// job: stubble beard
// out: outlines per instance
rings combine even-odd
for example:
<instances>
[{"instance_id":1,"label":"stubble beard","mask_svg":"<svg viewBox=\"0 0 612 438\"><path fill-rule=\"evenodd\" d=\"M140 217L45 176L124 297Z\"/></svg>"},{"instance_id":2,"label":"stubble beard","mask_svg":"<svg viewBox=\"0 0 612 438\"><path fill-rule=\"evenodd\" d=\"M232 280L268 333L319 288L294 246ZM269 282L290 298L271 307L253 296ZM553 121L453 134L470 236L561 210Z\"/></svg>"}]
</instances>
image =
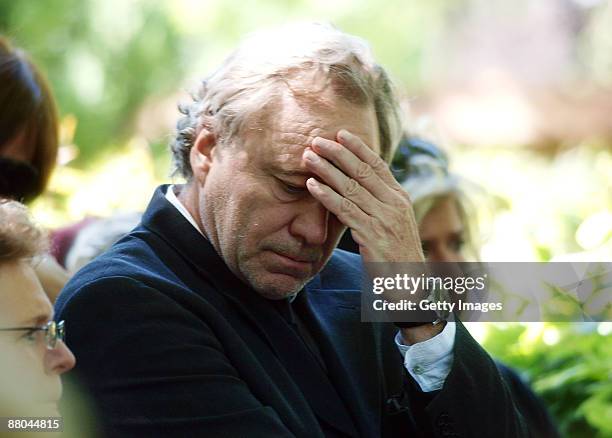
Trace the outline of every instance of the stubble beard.
<instances>
[{"instance_id":1,"label":"stubble beard","mask_svg":"<svg viewBox=\"0 0 612 438\"><path fill-rule=\"evenodd\" d=\"M272 273L268 271L262 266L257 267L251 266L250 267L248 261L241 270L243 280L257 293L267 299L274 300L284 299L297 293L311 280L313 276L300 280L286 274ZM274 282L274 279L270 279L270 276L290 278L294 280L292 285L282 284L278 281Z\"/></svg>"}]
</instances>

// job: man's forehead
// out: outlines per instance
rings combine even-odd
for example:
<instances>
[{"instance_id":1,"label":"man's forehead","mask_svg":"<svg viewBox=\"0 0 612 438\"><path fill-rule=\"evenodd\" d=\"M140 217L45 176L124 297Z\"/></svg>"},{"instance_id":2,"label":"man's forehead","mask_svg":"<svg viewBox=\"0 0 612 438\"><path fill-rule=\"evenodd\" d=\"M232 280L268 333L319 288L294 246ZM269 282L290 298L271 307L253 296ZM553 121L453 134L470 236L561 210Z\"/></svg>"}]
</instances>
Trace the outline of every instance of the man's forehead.
<instances>
[{"instance_id":1,"label":"man's forehead","mask_svg":"<svg viewBox=\"0 0 612 438\"><path fill-rule=\"evenodd\" d=\"M347 129L353 134L359 137L372 149L379 153L378 140L370 138L373 136L365 128L355 129L355 126L349 126L348 122L344 124L340 123L331 128L326 129L319 126L315 120L308 123L296 124L292 126L288 126L284 129L281 127L271 127L271 132L275 134L279 143L289 148L297 148L293 152L298 152L311 144L316 137L320 137L337 142L337 133L342 129Z\"/></svg>"},{"instance_id":2,"label":"man's forehead","mask_svg":"<svg viewBox=\"0 0 612 438\"><path fill-rule=\"evenodd\" d=\"M333 107L327 106L309 106L299 105L295 102L286 102L277 109L276 117L269 118L265 131L265 143L259 146L265 146L265 151L261 151L262 155L267 155L267 161L284 169L290 169L295 172L305 171L305 166L302 160L302 155L305 148L311 146L314 139L320 137L337 142L337 134L339 130L346 129L363 140L370 147L380 154L380 149L376 117L373 108L344 104L339 99L337 104Z\"/></svg>"}]
</instances>

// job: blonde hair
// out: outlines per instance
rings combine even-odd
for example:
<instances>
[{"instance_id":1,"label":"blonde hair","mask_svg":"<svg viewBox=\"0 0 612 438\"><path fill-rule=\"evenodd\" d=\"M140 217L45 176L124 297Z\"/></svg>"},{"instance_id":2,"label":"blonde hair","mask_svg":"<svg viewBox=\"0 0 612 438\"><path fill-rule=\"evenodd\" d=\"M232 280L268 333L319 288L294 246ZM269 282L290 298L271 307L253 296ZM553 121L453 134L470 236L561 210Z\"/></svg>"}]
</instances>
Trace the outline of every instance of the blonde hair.
<instances>
[{"instance_id":1,"label":"blonde hair","mask_svg":"<svg viewBox=\"0 0 612 438\"><path fill-rule=\"evenodd\" d=\"M468 194L468 189L477 190L477 186L449 171L446 155L439 147L429 141L417 138L406 139L407 143L426 145L409 151L406 162L401 163L409 169L407 176L401 183L411 197L416 221L420 224L429 212L444 199L451 198L454 202L463 226L463 235L465 242L464 254L470 262L478 260L480 244L477 231L478 225L477 209L473 201Z\"/></svg>"}]
</instances>

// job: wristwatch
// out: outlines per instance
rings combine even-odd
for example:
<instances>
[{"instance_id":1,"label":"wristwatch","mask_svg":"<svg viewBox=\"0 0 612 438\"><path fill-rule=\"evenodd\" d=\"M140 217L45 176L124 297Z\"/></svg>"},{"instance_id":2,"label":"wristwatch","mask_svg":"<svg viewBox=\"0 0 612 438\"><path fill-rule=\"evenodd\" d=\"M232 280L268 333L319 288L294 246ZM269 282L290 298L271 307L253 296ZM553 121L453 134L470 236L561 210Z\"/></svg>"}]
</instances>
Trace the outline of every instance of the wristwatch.
<instances>
[{"instance_id":1,"label":"wristwatch","mask_svg":"<svg viewBox=\"0 0 612 438\"><path fill-rule=\"evenodd\" d=\"M410 328L422 326L431 324L436 325L448 319L449 315L449 311L441 311L437 312L432 310L428 310L428 311L424 313L421 321L414 321L404 322L394 321L393 323L399 328Z\"/></svg>"}]
</instances>

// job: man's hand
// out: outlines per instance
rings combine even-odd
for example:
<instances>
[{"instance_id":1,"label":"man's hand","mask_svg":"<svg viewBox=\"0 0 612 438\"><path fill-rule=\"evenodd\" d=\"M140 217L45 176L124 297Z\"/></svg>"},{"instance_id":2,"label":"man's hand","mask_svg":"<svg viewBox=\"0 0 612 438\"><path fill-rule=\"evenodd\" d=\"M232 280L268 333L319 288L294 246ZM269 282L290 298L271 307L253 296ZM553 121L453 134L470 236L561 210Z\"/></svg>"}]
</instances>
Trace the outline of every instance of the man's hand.
<instances>
[{"instance_id":1,"label":"man's hand","mask_svg":"<svg viewBox=\"0 0 612 438\"><path fill-rule=\"evenodd\" d=\"M364 262L423 262L424 258L418 233L418 229L409 197L393 176L387 164L369 147L358 137L342 129L337 135L337 142L318 137L313 140L311 148L306 148L303 156L307 166L318 178L310 178L307 182L308 191L344 224L351 229L353 238L360 248L360 253Z\"/></svg>"},{"instance_id":2,"label":"man's hand","mask_svg":"<svg viewBox=\"0 0 612 438\"><path fill-rule=\"evenodd\" d=\"M343 223L350 228L354 240L359 246L363 262L425 262L418 233L418 229L409 195L394 178L387 164L369 147L358 137L342 129L337 135L337 141L316 137L312 143L312 148L305 148L304 157L307 166L318 178L310 178L307 182L308 191ZM427 325L402 329L402 335L407 344L417 343L429 339L439 333L444 325L433 326Z\"/></svg>"}]
</instances>

